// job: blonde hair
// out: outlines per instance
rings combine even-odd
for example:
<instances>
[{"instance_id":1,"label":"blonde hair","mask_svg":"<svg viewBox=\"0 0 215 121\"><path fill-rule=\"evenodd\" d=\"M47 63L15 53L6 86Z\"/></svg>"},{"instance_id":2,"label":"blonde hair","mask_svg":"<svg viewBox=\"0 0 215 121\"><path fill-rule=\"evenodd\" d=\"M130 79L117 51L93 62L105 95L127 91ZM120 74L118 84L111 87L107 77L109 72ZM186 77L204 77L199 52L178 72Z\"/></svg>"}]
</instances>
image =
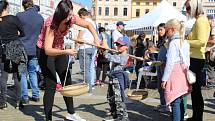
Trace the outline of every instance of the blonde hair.
<instances>
[{"instance_id":1,"label":"blonde hair","mask_svg":"<svg viewBox=\"0 0 215 121\"><path fill-rule=\"evenodd\" d=\"M184 41L185 37L185 22L177 20L178 19L172 19L168 21L165 26L170 28L174 28L175 32L179 32L180 38L180 44L181 46Z\"/></svg>"},{"instance_id":2,"label":"blonde hair","mask_svg":"<svg viewBox=\"0 0 215 121\"><path fill-rule=\"evenodd\" d=\"M202 3L202 0L187 0L188 4L189 2L190 8L190 12L191 12L189 17L192 18L194 18L201 14L204 14Z\"/></svg>"}]
</instances>

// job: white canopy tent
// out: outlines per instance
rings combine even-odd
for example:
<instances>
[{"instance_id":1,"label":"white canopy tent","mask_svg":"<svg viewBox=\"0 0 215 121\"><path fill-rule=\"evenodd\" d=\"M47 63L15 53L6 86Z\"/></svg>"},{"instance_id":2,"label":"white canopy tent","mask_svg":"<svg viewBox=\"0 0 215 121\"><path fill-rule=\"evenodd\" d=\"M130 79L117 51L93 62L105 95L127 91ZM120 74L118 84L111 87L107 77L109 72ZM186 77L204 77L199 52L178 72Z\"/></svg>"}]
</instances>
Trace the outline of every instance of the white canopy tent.
<instances>
[{"instance_id":1,"label":"white canopy tent","mask_svg":"<svg viewBox=\"0 0 215 121\"><path fill-rule=\"evenodd\" d=\"M185 16L180 12L177 10L165 0L163 0L160 4L151 11L142 17L134 19L129 21L125 21L124 23L126 24L125 29L126 30L135 30L140 29L144 31L145 30L151 30L155 27L156 27L161 23L165 23L169 20L174 18L179 20L182 21L187 21L186 16ZM117 27L116 26L115 24L111 24L105 27L109 30L113 30Z\"/></svg>"}]
</instances>

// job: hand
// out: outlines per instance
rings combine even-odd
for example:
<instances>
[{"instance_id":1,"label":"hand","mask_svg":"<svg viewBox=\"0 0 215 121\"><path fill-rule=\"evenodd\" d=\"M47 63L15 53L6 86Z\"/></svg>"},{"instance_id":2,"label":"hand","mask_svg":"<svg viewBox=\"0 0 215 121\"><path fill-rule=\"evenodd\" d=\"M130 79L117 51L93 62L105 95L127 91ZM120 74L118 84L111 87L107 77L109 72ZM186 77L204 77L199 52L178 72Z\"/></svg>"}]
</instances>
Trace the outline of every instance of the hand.
<instances>
[{"instance_id":1,"label":"hand","mask_svg":"<svg viewBox=\"0 0 215 121\"><path fill-rule=\"evenodd\" d=\"M166 84L167 82L166 81L162 81L161 86L162 89L166 89Z\"/></svg>"},{"instance_id":2,"label":"hand","mask_svg":"<svg viewBox=\"0 0 215 121\"><path fill-rule=\"evenodd\" d=\"M73 56L77 54L77 51L74 49L66 49L65 52L66 50L66 54L71 55Z\"/></svg>"}]
</instances>

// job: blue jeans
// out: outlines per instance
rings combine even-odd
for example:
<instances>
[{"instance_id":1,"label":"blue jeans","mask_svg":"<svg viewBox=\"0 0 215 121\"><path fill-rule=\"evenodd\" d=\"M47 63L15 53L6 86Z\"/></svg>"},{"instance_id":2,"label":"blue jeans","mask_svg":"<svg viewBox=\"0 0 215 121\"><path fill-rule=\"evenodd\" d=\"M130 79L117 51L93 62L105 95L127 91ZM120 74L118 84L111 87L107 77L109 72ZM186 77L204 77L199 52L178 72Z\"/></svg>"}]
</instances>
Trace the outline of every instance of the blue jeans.
<instances>
[{"instance_id":1,"label":"blue jeans","mask_svg":"<svg viewBox=\"0 0 215 121\"><path fill-rule=\"evenodd\" d=\"M22 99L28 100L29 99L28 96L28 81L27 77L29 76L29 80L32 91L32 97L35 98L39 98L39 94L38 81L36 70L38 64L37 59L36 57L30 57L29 55L27 65L27 72L25 71L21 73L21 80L22 92L21 96L22 94Z\"/></svg>"},{"instance_id":2,"label":"blue jeans","mask_svg":"<svg viewBox=\"0 0 215 121\"><path fill-rule=\"evenodd\" d=\"M161 88L162 78L164 71L161 67L157 67L157 74L158 72L157 77L158 79L157 86L160 97L160 104L162 105L166 105L166 103L164 95L164 89Z\"/></svg>"},{"instance_id":3,"label":"blue jeans","mask_svg":"<svg viewBox=\"0 0 215 121\"><path fill-rule=\"evenodd\" d=\"M183 121L184 119L184 110L183 97L182 96L176 99L171 103L172 111L172 121Z\"/></svg>"},{"instance_id":4,"label":"blue jeans","mask_svg":"<svg viewBox=\"0 0 215 121\"><path fill-rule=\"evenodd\" d=\"M91 79L92 74L91 76L92 70L91 68L92 64L92 60L94 52L94 49L92 48L87 48L85 49L79 49L79 62L81 70L83 71L85 70L84 80L86 80L86 81L89 85L89 92L92 92L92 85L91 81L92 77Z\"/></svg>"},{"instance_id":5,"label":"blue jeans","mask_svg":"<svg viewBox=\"0 0 215 121\"><path fill-rule=\"evenodd\" d=\"M93 51L92 61L91 66L91 72L92 70L91 77L91 83L94 87L95 84L96 76L96 66L95 61L97 53L97 49L94 48Z\"/></svg>"}]
</instances>

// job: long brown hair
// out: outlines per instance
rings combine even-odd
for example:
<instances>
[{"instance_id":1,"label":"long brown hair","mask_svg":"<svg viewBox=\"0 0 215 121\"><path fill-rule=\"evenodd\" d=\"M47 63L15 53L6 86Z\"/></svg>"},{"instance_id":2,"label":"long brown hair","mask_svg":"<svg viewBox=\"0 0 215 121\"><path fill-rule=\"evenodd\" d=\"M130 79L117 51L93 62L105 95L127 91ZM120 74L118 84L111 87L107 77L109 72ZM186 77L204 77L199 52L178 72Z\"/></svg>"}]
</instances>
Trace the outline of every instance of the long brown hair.
<instances>
[{"instance_id":1,"label":"long brown hair","mask_svg":"<svg viewBox=\"0 0 215 121\"><path fill-rule=\"evenodd\" d=\"M70 12L70 10L73 10L73 6L71 0L63 0L58 3L60 4L58 4L54 14L52 22L50 27L53 31L54 30L58 29L60 24L63 20L67 18ZM68 27L69 27L71 22L69 22L71 21L67 22Z\"/></svg>"}]
</instances>

